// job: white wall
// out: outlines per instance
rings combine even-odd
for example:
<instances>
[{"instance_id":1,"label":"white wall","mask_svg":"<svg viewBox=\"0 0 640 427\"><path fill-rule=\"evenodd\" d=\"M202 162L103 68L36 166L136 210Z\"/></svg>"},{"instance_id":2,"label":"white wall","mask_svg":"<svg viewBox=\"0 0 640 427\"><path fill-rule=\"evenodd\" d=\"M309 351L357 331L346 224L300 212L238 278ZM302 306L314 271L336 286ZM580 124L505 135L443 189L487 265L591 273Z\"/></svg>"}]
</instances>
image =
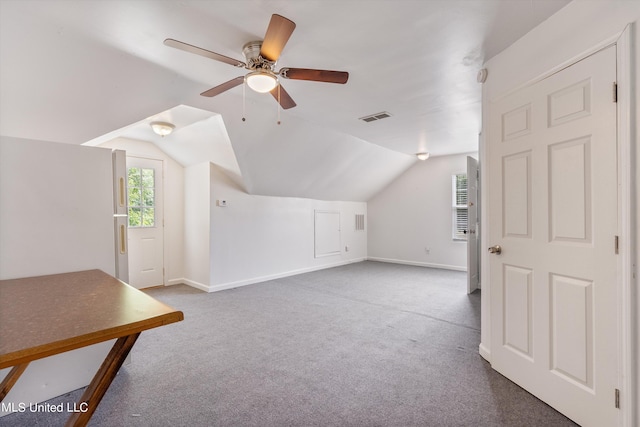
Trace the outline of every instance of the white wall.
<instances>
[{"instance_id":1,"label":"white wall","mask_svg":"<svg viewBox=\"0 0 640 427\"><path fill-rule=\"evenodd\" d=\"M0 279L35 276L93 269L100 269L111 275L115 274L112 159L111 150L41 141L35 141L1 136L0 142ZM108 353L113 342L105 342L32 362L3 403L39 402L87 385ZM4 378L10 369L2 369L0 379Z\"/></svg>"},{"instance_id":2,"label":"white wall","mask_svg":"<svg viewBox=\"0 0 640 427\"><path fill-rule=\"evenodd\" d=\"M631 74L633 79L630 86L619 86L619 98L623 92L632 97L632 144L636 150L635 174L636 186L634 190L632 217L635 221L635 248L640 240L640 233L637 229L638 213L638 191L640 183L637 167L640 162L640 155L637 148L640 144L637 125L640 121L637 104L640 97L640 89L637 84L638 68L640 57L640 38L638 34L640 23L640 2L635 0L585 1L572 2L487 63L488 79L483 88L483 111L488 111L488 104L509 92L552 72L617 39L630 22L636 25L631 34L634 47ZM490 287L484 286L482 294L482 319L481 354L490 361L491 336L490 331ZM626 390L622 397L627 425L637 425L640 405L640 384L636 371L635 390ZM640 347L637 337L640 326L637 310L640 305L636 279L635 286L636 308L636 343L629 343L636 346L635 359L631 362L637 364ZM482 283L488 283L488 258L482 251ZM483 187L482 196L485 210L491 189ZM640 256L636 251L636 271L640 263ZM487 224L483 223L483 236L487 237ZM481 144L481 162L485 157L484 146ZM491 244L483 239L480 247L487 247ZM480 179L485 182L483 170ZM629 417L629 408L633 416Z\"/></svg>"},{"instance_id":3,"label":"white wall","mask_svg":"<svg viewBox=\"0 0 640 427\"><path fill-rule=\"evenodd\" d=\"M230 177L225 169L209 162L183 167L152 143L124 138L119 138L99 145L102 147L122 149L130 155L163 160L165 172L165 263L167 271L167 284L185 283L202 290L211 291L229 288L327 267L367 259L367 231L354 232L354 218L356 213L367 213L367 205L362 202L333 202L296 198L249 195ZM337 256L314 258L313 218L315 209L340 211L342 224L342 253ZM221 209L215 205L218 199L228 200L229 206Z\"/></svg>"},{"instance_id":4,"label":"white wall","mask_svg":"<svg viewBox=\"0 0 640 427\"><path fill-rule=\"evenodd\" d=\"M219 290L362 260L366 259L367 243L367 231L355 231L355 214L367 214L367 205L363 202L322 201L309 199L250 195L241 190L217 165L211 165L211 197L210 201L211 219L211 282L210 291ZM341 234L342 250L339 255L318 258L314 257L314 210L338 211L341 215ZM216 206L217 200L227 200L227 207ZM345 246L349 246L349 251L345 252Z\"/></svg>"},{"instance_id":5,"label":"white wall","mask_svg":"<svg viewBox=\"0 0 640 427\"><path fill-rule=\"evenodd\" d=\"M209 162L206 162L187 167L184 172L184 282L200 289L209 291L210 280L210 235L211 231L210 198L211 179Z\"/></svg>"},{"instance_id":6,"label":"white wall","mask_svg":"<svg viewBox=\"0 0 640 427\"><path fill-rule=\"evenodd\" d=\"M0 279L42 275L98 268L110 274L115 274L115 259L113 211L112 157L111 150L13 138L2 136L0 140Z\"/></svg>"},{"instance_id":7,"label":"white wall","mask_svg":"<svg viewBox=\"0 0 640 427\"><path fill-rule=\"evenodd\" d=\"M181 283L184 276L184 258L183 254L184 244L184 167L153 144L149 142L125 138L117 138L99 145L99 147L125 150L128 156L135 156L163 161L164 177L164 253L165 281L166 285Z\"/></svg>"},{"instance_id":8,"label":"white wall","mask_svg":"<svg viewBox=\"0 0 640 427\"><path fill-rule=\"evenodd\" d=\"M280 125L276 125L276 108L264 108L259 115L252 109L251 94L247 94L246 122L242 121L243 112L241 90L233 96L221 98L214 97L208 100L222 116L242 173L243 182L248 192L258 195L283 196L328 200L366 201L382 186L390 182L412 164L414 157L373 144L351 135L329 129L312 121L303 120L292 114L283 115ZM259 102L268 102L267 106L271 107L272 99L262 97Z\"/></svg>"},{"instance_id":9,"label":"white wall","mask_svg":"<svg viewBox=\"0 0 640 427\"><path fill-rule=\"evenodd\" d=\"M459 270L466 270L466 241L452 240L452 175L459 173L466 173L466 154L433 157L425 161L420 161L368 201L368 259ZM477 153L471 153L472 157L477 158ZM425 248L430 251L427 255Z\"/></svg>"}]
</instances>

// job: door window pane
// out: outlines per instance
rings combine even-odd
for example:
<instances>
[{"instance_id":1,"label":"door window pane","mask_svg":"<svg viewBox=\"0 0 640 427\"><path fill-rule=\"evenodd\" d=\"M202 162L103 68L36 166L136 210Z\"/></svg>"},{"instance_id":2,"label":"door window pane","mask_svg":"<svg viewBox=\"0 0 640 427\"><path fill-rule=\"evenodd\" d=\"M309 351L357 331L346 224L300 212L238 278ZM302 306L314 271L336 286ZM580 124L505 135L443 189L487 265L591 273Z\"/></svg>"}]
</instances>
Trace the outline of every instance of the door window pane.
<instances>
[{"instance_id":1,"label":"door window pane","mask_svg":"<svg viewBox=\"0 0 640 427\"><path fill-rule=\"evenodd\" d=\"M155 180L154 169L132 167L128 169L128 203L129 227L155 227Z\"/></svg>"}]
</instances>

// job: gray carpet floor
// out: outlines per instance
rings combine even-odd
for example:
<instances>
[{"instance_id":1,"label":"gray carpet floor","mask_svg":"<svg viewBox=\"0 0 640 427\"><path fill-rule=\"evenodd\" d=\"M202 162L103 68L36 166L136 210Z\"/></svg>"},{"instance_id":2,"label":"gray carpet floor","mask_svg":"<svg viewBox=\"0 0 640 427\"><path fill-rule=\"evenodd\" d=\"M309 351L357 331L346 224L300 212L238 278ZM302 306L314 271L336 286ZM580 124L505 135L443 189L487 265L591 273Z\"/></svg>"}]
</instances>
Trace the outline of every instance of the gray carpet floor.
<instances>
[{"instance_id":1,"label":"gray carpet floor","mask_svg":"<svg viewBox=\"0 0 640 427\"><path fill-rule=\"evenodd\" d=\"M157 299L185 312L185 321L143 332L132 352L132 363L122 368L92 419L90 426L458 426L575 426L574 423L491 369L478 353L480 338L480 293L466 294L466 273L373 262L363 262L209 294L181 285L146 291ZM25 412L0 418L0 426L63 426L67 414ZM77 401L82 389L51 400L52 404Z\"/></svg>"}]
</instances>

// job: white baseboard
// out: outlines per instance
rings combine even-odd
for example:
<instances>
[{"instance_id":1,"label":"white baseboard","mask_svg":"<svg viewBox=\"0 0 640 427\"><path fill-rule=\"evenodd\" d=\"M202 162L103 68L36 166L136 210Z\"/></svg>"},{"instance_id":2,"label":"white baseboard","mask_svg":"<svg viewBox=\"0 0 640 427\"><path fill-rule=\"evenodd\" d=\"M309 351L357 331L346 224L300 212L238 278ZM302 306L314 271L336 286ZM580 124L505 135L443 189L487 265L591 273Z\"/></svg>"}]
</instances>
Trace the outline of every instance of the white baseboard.
<instances>
[{"instance_id":1,"label":"white baseboard","mask_svg":"<svg viewBox=\"0 0 640 427\"><path fill-rule=\"evenodd\" d=\"M479 346L479 353L487 362L491 363L491 354L489 349L482 343Z\"/></svg>"},{"instance_id":2,"label":"white baseboard","mask_svg":"<svg viewBox=\"0 0 640 427\"><path fill-rule=\"evenodd\" d=\"M465 267L450 265L429 263L410 261L393 259L373 257L368 257L367 260L381 262L400 264L425 267L443 269L467 272L466 265Z\"/></svg>"},{"instance_id":3,"label":"white baseboard","mask_svg":"<svg viewBox=\"0 0 640 427\"><path fill-rule=\"evenodd\" d=\"M340 266L364 261L367 259L363 257L324 265L305 268L279 273L235 281L212 285L206 285L186 279L177 280L176 283L184 283L188 285L207 292L215 292L263 282L267 281L296 275Z\"/></svg>"},{"instance_id":4,"label":"white baseboard","mask_svg":"<svg viewBox=\"0 0 640 427\"><path fill-rule=\"evenodd\" d=\"M174 279L170 281L171 285L180 284L185 284L192 287L206 292L210 292L209 290L209 286L189 279L183 278L181 279Z\"/></svg>"},{"instance_id":5,"label":"white baseboard","mask_svg":"<svg viewBox=\"0 0 640 427\"><path fill-rule=\"evenodd\" d=\"M424 263L392 259L371 257L367 258L363 257L338 262L283 272L269 275L261 276L213 285L206 285L186 278L169 280L167 285L172 285L184 283L197 289L207 292L215 292L263 282L296 275L340 266L360 262L367 260L374 261L401 264L459 271L466 271L466 267L428 263Z\"/></svg>"}]
</instances>

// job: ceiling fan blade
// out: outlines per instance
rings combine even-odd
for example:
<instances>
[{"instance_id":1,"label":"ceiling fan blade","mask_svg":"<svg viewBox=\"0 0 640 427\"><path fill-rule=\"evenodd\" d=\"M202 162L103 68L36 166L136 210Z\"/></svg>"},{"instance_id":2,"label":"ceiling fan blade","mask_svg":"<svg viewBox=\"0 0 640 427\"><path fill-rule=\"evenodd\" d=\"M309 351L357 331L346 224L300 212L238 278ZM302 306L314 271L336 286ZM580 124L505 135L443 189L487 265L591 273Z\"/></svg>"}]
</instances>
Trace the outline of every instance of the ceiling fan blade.
<instances>
[{"instance_id":1,"label":"ceiling fan blade","mask_svg":"<svg viewBox=\"0 0 640 427\"><path fill-rule=\"evenodd\" d=\"M276 14L273 14L266 32L264 40L261 47L260 54L263 58L273 62L277 61L285 45L289 39L296 26L294 22L286 18Z\"/></svg>"},{"instance_id":2,"label":"ceiling fan blade","mask_svg":"<svg viewBox=\"0 0 640 427\"><path fill-rule=\"evenodd\" d=\"M246 67L246 64L243 62L223 55L176 40L169 38L164 40L164 44L167 46L179 49L187 52L192 53L199 55L222 62L238 67Z\"/></svg>"},{"instance_id":3,"label":"ceiling fan blade","mask_svg":"<svg viewBox=\"0 0 640 427\"><path fill-rule=\"evenodd\" d=\"M341 71L322 70L298 68L282 68L279 73L282 77L290 79L324 82L333 83L344 84L348 81L349 73Z\"/></svg>"},{"instance_id":4,"label":"ceiling fan blade","mask_svg":"<svg viewBox=\"0 0 640 427\"><path fill-rule=\"evenodd\" d=\"M244 76L240 76L208 90L200 94L203 96L212 97L218 95L228 90L240 85L244 83Z\"/></svg>"},{"instance_id":5,"label":"ceiling fan blade","mask_svg":"<svg viewBox=\"0 0 640 427\"><path fill-rule=\"evenodd\" d=\"M297 105L283 87L280 83L277 87L270 91L270 92L283 109L287 109L295 107Z\"/></svg>"}]
</instances>

